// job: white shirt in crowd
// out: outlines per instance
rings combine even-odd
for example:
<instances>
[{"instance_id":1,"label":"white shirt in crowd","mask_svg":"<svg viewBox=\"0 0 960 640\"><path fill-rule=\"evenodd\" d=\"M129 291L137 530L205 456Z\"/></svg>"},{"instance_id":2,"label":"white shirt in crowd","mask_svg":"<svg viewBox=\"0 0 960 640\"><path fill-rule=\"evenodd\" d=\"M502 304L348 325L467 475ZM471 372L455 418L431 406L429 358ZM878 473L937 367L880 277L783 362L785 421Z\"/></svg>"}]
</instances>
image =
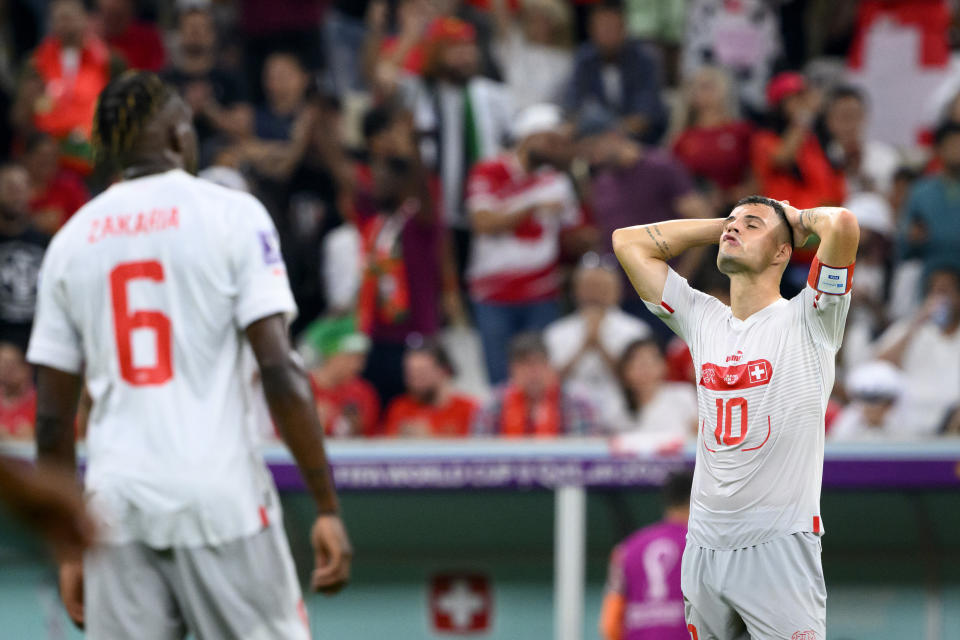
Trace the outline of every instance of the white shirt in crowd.
<instances>
[{"instance_id":1,"label":"white shirt in crowd","mask_svg":"<svg viewBox=\"0 0 960 640\"><path fill-rule=\"evenodd\" d=\"M620 410L611 423L614 431L621 432L637 432L675 435L686 439L693 439L698 421L698 407L695 387L688 382L664 382L654 397L637 412L631 412L622 398L620 400Z\"/></svg>"},{"instance_id":2,"label":"white shirt in crowd","mask_svg":"<svg viewBox=\"0 0 960 640\"><path fill-rule=\"evenodd\" d=\"M355 224L345 223L332 230L323 240L322 263L322 276L328 305L331 309L340 310L351 309L356 301L361 281L361 258L362 238Z\"/></svg>"},{"instance_id":3,"label":"white shirt in crowd","mask_svg":"<svg viewBox=\"0 0 960 640\"><path fill-rule=\"evenodd\" d=\"M905 387L896 411L896 419L902 430L916 437L934 435L942 423L949 408L960 402L960 329L949 335L944 335L936 325L928 323L916 329L903 354L900 365L904 375ZM911 327L910 320L904 320L890 327L880 338L877 345L878 352L899 340Z\"/></svg>"},{"instance_id":4,"label":"white shirt in crowd","mask_svg":"<svg viewBox=\"0 0 960 640\"><path fill-rule=\"evenodd\" d=\"M557 103L561 97L565 83L569 80L572 70L572 54L570 50L559 47L551 47L527 41L519 27L514 25L507 33L506 37L495 42L493 46L493 54L503 71L505 83L511 94L517 111L532 105L542 103Z\"/></svg>"},{"instance_id":5,"label":"white shirt in crowd","mask_svg":"<svg viewBox=\"0 0 960 640\"><path fill-rule=\"evenodd\" d=\"M797 532L823 533L819 504L822 476L826 405L835 379L835 357L841 343L851 295L824 295L808 285L790 300L780 299L741 321L733 316L730 308L713 297L690 287L687 281L669 269L660 306L645 304L689 345L697 374L700 425L692 494L688 541L708 549L738 549Z\"/></svg>"},{"instance_id":6,"label":"white shirt in crowd","mask_svg":"<svg viewBox=\"0 0 960 640\"><path fill-rule=\"evenodd\" d=\"M615 420L622 414L623 405L622 390L615 371L611 370L600 353L592 349L578 361L565 382L565 388L572 393L591 398L599 411L601 423L606 426L613 425ZM586 337L586 320L580 313L575 312L550 324L545 331L544 336L552 365L557 368L563 368L582 347ZM631 342L648 337L652 331L645 322L615 307L608 310L601 321L599 335L602 346L612 358L617 359Z\"/></svg>"},{"instance_id":7,"label":"white shirt in crowd","mask_svg":"<svg viewBox=\"0 0 960 640\"><path fill-rule=\"evenodd\" d=\"M860 441L883 440L910 439L911 434L903 428L896 410L895 406L885 414L883 424L875 426L868 424L864 415L863 405L858 401L853 401L842 410L833 423L829 435L830 441Z\"/></svg>"},{"instance_id":8,"label":"white shirt in crowd","mask_svg":"<svg viewBox=\"0 0 960 640\"><path fill-rule=\"evenodd\" d=\"M41 271L37 316L27 356L32 363L84 375L93 400L87 436L88 465L84 487L101 522L100 539L109 545L138 541L155 548L214 545L255 533L278 514L274 485L258 450L263 428L254 417L250 366L243 330L255 321L281 312L291 318L296 312L275 229L268 213L256 199L175 170L116 184L82 208L54 238Z\"/></svg>"}]
</instances>

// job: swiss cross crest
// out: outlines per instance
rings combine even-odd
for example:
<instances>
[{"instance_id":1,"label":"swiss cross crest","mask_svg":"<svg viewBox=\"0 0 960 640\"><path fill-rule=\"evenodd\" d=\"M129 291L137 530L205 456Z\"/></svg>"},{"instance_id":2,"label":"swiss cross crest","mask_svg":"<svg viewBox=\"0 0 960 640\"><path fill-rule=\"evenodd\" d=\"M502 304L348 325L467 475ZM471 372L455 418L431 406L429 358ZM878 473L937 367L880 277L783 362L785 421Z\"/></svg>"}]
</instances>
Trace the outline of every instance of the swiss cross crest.
<instances>
[{"instance_id":1,"label":"swiss cross crest","mask_svg":"<svg viewBox=\"0 0 960 640\"><path fill-rule=\"evenodd\" d=\"M488 577L478 574L441 574L433 577L430 586L429 601L433 630L439 634L469 634L487 631L490 627L492 616L492 595Z\"/></svg>"},{"instance_id":2,"label":"swiss cross crest","mask_svg":"<svg viewBox=\"0 0 960 640\"><path fill-rule=\"evenodd\" d=\"M815 631L811 630L804 631L797 631L791 636L791 640L817 640L817 635Z\"/></svg>"},{"instance_id":3,"label":"swiss cross crest","mask_svg":"<svg viewBox=\"0 0 960 640\"><path fill-rule=\"evenodd\" d=\"M747 371L751 382L755 383L764 381L769 378L769 373L765 361L755 361L748 364Z\"/></svg>"}]
</instances>

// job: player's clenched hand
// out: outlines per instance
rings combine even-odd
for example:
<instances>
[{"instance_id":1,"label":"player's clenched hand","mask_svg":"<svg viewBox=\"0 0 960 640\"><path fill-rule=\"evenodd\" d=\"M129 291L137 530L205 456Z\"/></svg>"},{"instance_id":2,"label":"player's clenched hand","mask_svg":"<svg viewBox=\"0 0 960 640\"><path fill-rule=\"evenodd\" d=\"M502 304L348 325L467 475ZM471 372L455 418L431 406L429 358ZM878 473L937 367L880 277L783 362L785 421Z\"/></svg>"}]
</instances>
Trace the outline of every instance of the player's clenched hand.
<instances>
[{"instance_id":1,"label":"player's clenched hand","mask_svg":"<svg viewBox=\"0 0 960 640\"><path fill-rule=\"evenodd\" d=\"M83 569L81 560L71 560L60 564L59 571L59 577L60 595L70 618L77 627L82 629L84 625L83 582Z\"/></svg>"},{"instance_id":2,"label":"player's clenched hand","mask_svg":"<svg viewBox=\"0 0 960 640\"><path fill-rule=\"evenodd\" d=\"M316 566L311 577L311 588L329 595L337 592L345 586L349 579L353 550L344 526L338 515L321 515L316 519L311 532L311 541L314 549Z\"/></svg>"}]
</instances>

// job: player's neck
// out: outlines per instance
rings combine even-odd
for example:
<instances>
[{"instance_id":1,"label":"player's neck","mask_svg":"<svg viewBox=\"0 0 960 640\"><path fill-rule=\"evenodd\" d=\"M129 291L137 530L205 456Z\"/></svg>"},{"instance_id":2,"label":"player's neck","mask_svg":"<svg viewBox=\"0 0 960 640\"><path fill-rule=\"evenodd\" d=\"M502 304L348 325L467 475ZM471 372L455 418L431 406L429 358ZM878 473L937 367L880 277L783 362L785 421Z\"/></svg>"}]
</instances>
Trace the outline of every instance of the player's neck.
<instances>
[{"instance_id":1,"label":"player's neck","mask_svg":"<svg viewBox=\"0 0 960 640\"><path fill-rule=\"evenodd\" d=\"M781 298L779 279L770 278L768 273L754 274L745 273L732 275L730 279L730 307L734 317L744 320Z\"/></svg>"},{"instance_id":2,"label":"player's neck","mask_svg":"<svg viewBox=\"0 0 960 640\"><path fill-rule=\"evenodd\" d=\"M129 180L162 173L175 169L183 168L179 164L166 157L155 157L132 162L122 171L122 180Z\"/></svg>"}]
</instances>

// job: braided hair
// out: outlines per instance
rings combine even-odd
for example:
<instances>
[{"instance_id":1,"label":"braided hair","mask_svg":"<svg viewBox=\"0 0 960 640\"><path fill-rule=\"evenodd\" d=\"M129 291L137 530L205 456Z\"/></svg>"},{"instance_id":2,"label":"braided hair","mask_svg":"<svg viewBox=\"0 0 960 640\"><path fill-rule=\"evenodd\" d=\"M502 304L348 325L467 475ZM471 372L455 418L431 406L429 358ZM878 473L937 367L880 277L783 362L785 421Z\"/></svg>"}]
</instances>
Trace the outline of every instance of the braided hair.
<instances>
[{"instance_id":1,"label":"braided hair","mask_svg":"<svg viewBox=\"0 0 960 640\"><path fill-rule=\"evenodd\" d=\"M121 168L125 164L141 133L151 118L163 107L170 95L170 88L156 74L142 71L127 71L111 81L102 91L97 102L93 123L92 142L97 161Z\"/></svg>"}]
</instances>

